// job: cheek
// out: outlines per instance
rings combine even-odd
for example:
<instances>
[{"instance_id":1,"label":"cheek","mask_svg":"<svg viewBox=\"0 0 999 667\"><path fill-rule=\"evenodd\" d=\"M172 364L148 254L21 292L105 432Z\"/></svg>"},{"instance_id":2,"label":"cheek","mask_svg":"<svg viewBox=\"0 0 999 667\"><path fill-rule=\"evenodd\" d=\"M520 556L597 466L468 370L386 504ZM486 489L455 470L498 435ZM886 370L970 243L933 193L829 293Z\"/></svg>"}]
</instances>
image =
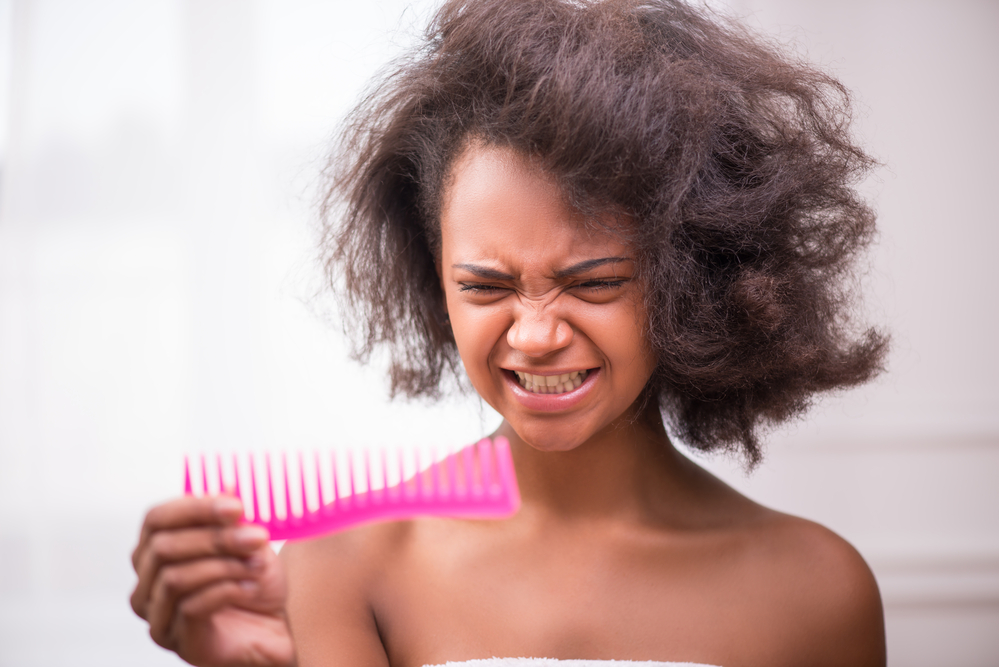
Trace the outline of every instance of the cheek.
<instances>
[{"instance_id":1,"label":"cheek","mask_svg":"<svg viewBox=\"0 0 999 667\"><path fill-rule=\"evenodd\" d=\"M634 354L635 364L643 376L643 385L651 376L657 363L656 358L648 339L646 330L647 324L644 308L638 307L633 311L632 327L628 330Z\"/></svg>"},{"instance_id":2,"label":"cheek","mask_svg":"<svg viewBox=\"0 0 999 667\"><path fill-rule=\"evenodd\" d=\"M637 383L643 386L654 370L655 360L646 336L644 308L634 302L625 302L612 312L602 311L594 312L587 322L594 344L602 350L615 370L616 384L620 382L622 391L628 386Z\"/></svg>"},{"instance_id":3,"label":"cheek","mask_svg":"<svg viewBox=\"0 0 999 667\"><path fill-rule=\"evenodd\" d=\"M451 299L449 303L449 313L453 335L467 373L474 384L477 378L489 373L489 357L505 334L507 318L500 312L494 312L489 309L472 307L467 304L460 303L458 299Z\"/></svg>"}]
</instances>

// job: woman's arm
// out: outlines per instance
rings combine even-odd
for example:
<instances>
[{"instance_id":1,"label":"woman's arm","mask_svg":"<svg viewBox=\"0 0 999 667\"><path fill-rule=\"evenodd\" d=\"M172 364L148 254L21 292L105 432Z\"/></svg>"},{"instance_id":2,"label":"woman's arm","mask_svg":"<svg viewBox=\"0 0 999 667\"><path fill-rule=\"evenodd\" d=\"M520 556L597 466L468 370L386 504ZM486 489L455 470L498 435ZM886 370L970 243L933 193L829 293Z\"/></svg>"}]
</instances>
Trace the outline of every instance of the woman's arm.
<instances>
[{"instance_id":1,"label":"woman's arm","mask_svg":"<svg viewBox=\"0 0 999 667\"><path fill-rule=\"evenodd\" d=\"M280 556L288 576L288 617L295 640L299 667L332 667L340 665L355 667L389 667L389 661L372 608L370 592L386 566L386 551L377 536L392 528L385 525L374 525L318 539L288 544L282 549Z\"/></svg>"},{"instance_id":2,"label":"woman's arm","mask_svg":"<svg viewBox=\"0 0 999 667\"><path fill-rule=\"evenodd\" d=\"M810 521L788 517L783 528L775 532L770 575L773 582L774 601L784 601L776 615L793 630L788 637L786 659L781 664L823 667L885 667L886 653L883 607L877 583L869 567L853 546L831 531Z\"/></svg>"}]
</instances>

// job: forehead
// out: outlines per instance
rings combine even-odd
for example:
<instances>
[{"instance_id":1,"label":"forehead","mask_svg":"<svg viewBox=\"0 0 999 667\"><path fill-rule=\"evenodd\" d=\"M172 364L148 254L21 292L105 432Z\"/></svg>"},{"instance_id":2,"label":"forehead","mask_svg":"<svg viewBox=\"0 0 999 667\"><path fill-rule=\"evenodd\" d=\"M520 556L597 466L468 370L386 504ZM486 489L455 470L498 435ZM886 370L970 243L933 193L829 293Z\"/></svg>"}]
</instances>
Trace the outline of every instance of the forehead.
<instances>
[{"instance_id":1,"label":"forehead","mask_svg":"<svg viewBox=\"0 0 999 667\"><path fill-rule=\"evenodd\" d=\"M441 212L442 254L463 261L490 259L544 262L553 266L598 254L625 255L628 249L620 234L625 223L619 220L602 220L600 224L589 221L565 202L555 178L517 151L504 147L471 145L456 161L444 189Z\"/></svg>"}]
</instances>

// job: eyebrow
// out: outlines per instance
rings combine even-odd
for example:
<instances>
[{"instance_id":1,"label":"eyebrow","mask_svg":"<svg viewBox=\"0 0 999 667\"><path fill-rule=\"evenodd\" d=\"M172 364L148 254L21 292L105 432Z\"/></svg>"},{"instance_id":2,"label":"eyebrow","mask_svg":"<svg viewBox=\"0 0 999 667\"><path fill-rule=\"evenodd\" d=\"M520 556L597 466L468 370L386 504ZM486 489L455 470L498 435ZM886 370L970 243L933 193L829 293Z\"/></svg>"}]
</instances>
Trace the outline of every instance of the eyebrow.
<instances>
[{"instance_id":1,"label":"eyebrow","mask_svg":"<svg viewBox=\"0 0 999 667\"><path fill-rule=\"evenodd\" d=\"M456 264L451 267L454 269L463 269L481 278L491 280L514 280L513 276L494 269L473 264Z\"/></svg>"},{"instance_id":2,"label":"eyebrow","mask_svg":"<svg viewBox=\"0 0 999 667\"><path fill-rule=\"evenodd\" d=\"M614 264L629 261L629 257L605 257L586 260L577 263L566 268L555 271L555 278L562 278L574 276L608 264ZM493 269L473 264L462 263L453 265L452 268L465 270L481 278L489 280L513 280L515 276Z\"/></svg>"},{"instance_id":3,"label":"eyebrow","mask_svg":"<svg viewBox=\"0 0 999 667\"><path fill-rule=\"evenodd\" d=\"M629 261L628 257L607 257L585 260L561 270L555 271L555 278L563 278L577 275L608 264L614 264Z\"/></svg>"}]
</instances>

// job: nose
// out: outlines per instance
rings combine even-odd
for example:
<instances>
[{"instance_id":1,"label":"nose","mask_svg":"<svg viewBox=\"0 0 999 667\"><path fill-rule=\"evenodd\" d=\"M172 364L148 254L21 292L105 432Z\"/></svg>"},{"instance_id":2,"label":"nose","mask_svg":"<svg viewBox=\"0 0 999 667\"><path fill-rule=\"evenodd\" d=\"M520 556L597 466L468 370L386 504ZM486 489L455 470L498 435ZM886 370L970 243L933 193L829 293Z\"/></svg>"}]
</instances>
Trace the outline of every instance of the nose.
<instances>
[{"instance_id":1,"label":"nose","mask_svg":"<svg viewBox=\"0 0 999 667\"><path fill-rule=\"evenodd\" d=\"M528 356L541 357L566 347L571 343L574 335L571 325L559 316L553 308L534 308L528 307L520 309L507 333L508 344L514 349Z\"/></svg>"}]
</instances>

